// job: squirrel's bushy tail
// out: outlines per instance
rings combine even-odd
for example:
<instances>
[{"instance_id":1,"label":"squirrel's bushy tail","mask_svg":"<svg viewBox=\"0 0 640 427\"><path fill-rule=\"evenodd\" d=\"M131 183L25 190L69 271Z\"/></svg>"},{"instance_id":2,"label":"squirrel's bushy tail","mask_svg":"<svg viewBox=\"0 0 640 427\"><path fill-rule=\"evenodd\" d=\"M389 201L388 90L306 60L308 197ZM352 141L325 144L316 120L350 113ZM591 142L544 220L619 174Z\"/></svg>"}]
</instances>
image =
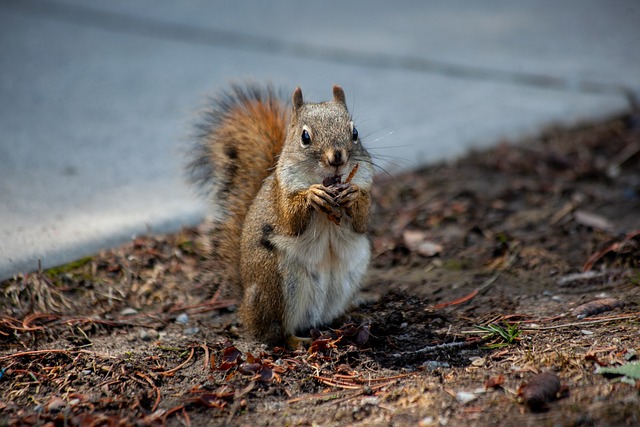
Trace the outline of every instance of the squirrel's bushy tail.
<instances>
[{"instance_id":1,"label":"squirrel's bushy tail","mask_svg":"<svg viewBox=\"0 0 640 427\"><path fill-rule=\"evenodd\" d=\"M269 86L249 84L234 84L214 98L197 126L199 131L189 149L187 171L190 181L198 186L204 194L211 198L213 216L209 219L211 227L209 239L212 245L211 252L216 267L224 270L223 280L236 288L239 282L238 272L241 234L244 220L251 203L260 189L264 180L272 171L285 140L289 110L287 102Z\"/></svg>"}]
</instances>

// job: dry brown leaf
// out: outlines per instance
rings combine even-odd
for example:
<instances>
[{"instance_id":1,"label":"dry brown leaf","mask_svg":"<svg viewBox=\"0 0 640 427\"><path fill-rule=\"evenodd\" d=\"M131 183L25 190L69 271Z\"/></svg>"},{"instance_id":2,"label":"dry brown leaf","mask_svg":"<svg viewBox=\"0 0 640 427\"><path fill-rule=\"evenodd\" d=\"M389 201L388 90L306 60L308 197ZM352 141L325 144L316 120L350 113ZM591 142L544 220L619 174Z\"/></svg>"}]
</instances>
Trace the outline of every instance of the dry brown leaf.
<instances>
[{"instance_id":1,"label":"dry brown leaf","mask_svg":"<svg viewBox=\"0 0 640 427\"><path fill-rule=\"evenodd\" d=\"M403 233L403 240L405 245L411 252L415 252L424 257L432 257L441 253L443 249L442 245L428 240L427 233L420 230L405 230Z\"/></svg>"}]
</instances>

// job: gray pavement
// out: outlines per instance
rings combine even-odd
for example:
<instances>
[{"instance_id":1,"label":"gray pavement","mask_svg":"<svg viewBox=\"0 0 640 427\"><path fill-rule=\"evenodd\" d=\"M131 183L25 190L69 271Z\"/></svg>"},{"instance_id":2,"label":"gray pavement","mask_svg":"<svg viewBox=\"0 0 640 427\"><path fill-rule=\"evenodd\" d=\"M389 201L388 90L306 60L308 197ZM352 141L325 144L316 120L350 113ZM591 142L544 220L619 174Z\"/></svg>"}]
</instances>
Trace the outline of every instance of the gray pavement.
<instances>
[{"instance_id":1,"label":"gray pavement","mask_svg":"<svg viewBox=\"0 0 640 427\"><path fill-rule=\"evenodd\" d=\"M538 133L550 125L567 125L606 118L627 111L640 91L640 3L634 0L435 2L364 0L345 2L246 1L236 2L145 0L86 1L0 0L0 279L37 268L39 259L46 269L124 242L139 233L170 231L200 221L205 206L181 179L181 146L207 96L228 81L242 79L269 80L288 89L300 84L307 100L329 99L332 83L342 84L362 135L382 168L395 171L461 155L471 147L485 147L506 138L515 139Z\"/></svg>"}]
</instances>

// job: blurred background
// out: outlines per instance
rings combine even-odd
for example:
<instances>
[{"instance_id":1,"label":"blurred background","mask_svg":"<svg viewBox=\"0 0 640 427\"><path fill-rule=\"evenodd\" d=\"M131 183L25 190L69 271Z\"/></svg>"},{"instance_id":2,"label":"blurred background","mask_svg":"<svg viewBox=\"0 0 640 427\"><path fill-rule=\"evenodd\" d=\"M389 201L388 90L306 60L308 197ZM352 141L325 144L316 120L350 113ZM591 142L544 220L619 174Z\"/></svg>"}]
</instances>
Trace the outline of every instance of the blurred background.
<instances>
[{"instance_id":1,"label":"blurred background","mask_svg":"<svg viewBox=\"0 0 640 427\"><path fill-rule=\"evenodd\" d=\"M536 134L552 125L568 126L610 117L631 109L640 90L640 3L636 0L591 0L518 2L498 1L327 1L323 2L259 1L216 2L207 0L170 1L0 0L0 280L21 272L57 265L121 243L139 233L171 231L201 221L205 205L183 181L181 151L206 100L230 80L270 81L288 92L299 85L310 102L330 99L332 83L342 84L361 135L382 169L392 173L416 168L421 164L454 158L473 148Z\"/></svg>"}]
</instances>

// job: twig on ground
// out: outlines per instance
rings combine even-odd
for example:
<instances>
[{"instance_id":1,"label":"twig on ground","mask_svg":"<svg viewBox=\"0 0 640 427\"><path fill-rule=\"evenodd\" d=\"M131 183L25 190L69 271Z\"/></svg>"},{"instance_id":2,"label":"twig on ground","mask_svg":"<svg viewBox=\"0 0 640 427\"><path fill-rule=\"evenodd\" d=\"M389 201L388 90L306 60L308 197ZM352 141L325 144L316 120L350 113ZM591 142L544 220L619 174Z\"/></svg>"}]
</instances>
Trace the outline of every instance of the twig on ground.
<instances>
[{"instance_id":1,"label":"twig on ground","mask_svg":"<svg viewBox=\"0 0 640 427\"><path fill-rule=\"evenodd\" d=\"M287 404L291 404L308 400L319 399L328 399L330 400L338 398L337 393L339 392L323 392L321 393L311 394L287 400ZM362 391L355 393L355 395L359 395L363 393Z\"/></svg>"},{"instance_id":2,"label":"twig on ground","mask_svg":"<svg viewBox=\"0 0 640 427\"><path fill-rule=\"evenodd\" d=\"M102 358L117 359L113 356L104 355L93 352L86 350L75 350L53 349L47 349L45 350L35 350L16 353L9 355L0 357L0 361L6 360L19 357L28 356L36 356L49 354L54 353L60 353L69 355L73 354L82 353Z\"/></svg>"},{"instance_id":3,"label":"twig on ground","mask_svg":"<svg viewBox=\"0 0 640 427\"><path fill-rule=\"evenodd\" d=\"M640 312L635 312L624 315L614 316L605 316L597 318L593 318L587 321L579 322L574 322L557 325L543 326L521 326L521 329L525 331L531 331L548 330L559 329L569 327L580 326L592 324L596 324L614 321L634 319L635 318L640 318Z\"/></svg>"},{"instance_id":4,"label":"twig on ground","mask_svg":"<svg viewBox=\"0 0 640 427\"><path fill-rule=\"evenodd\" d=\"M184 405L179 405L174 407L167 410L163 416L163 424L166 424L168 418L175 413L182 410L183 411L183 415L186 414ZM189 424L187 425L190 425L190 421Z\"/></svg>"},{"instance_id":5,"label":"twig on ground","mask_svg":"<svg viewBox=\"0 0 640 427\"><path fill-rule=\"evenodd\" d=\"M204 370L207 371L210 367L210 358L209 349L206 343L203 343L203 344L199 346L204 350L205 355L204 356Z\"/></svg>"},{"instance_id":6,"label":"twig on ground","mask_svg":"<svg viewBox=\"0 0 640 427\"><path fill-rule=\"evenodd\" d=\"M622 315L606 316L590 318L589 320L578 322L573 322L555 325L543 326L534 325L536 323L540 323L550 319L533 320L528 320L529 323L534 323L527 326L520 324L519 329L523 331L538 331L559 329L571 327L578 327L591 324L596 324L616 321L623 320L627 320L636 318L640 318L640 312L635 312ZM478 331L460 331L460 334L478 334ZM559 317L551 319L552 320L558 319Z\"/></svg>"},{"instance_id":7,"label":"twig on ground","mask_svg":"<svg viewBox=\"0 0 640 427\"><path fill-rule=\"evenodd\" d=\"M445 343L432 346L426 346L418 350L411 352L403 352L404 354L413 353L418 353L418 354L435 352L435 351L460 347L464 347L470 345L471 343L467 341L463 341L461 342L457 342Z\"/></svg>"},{"instance_id":8,"label":"twig on ground","mask_svg":"<svg viewBox=\"0 0 640 427\"><path fill-rule=\"evenodd\" d=\"M150 410L150 412L154 412L158 407L160 403L161 399L161 393L159 389L149 377L145 374L141 372L136 372L136 376L137 375L144 379L152 388L156 394L156 399L154 403L154 404Z\"/></svg>"},{"instance_id":9,"label":"twig on ground","mask_svg":"<svg viewBox=\"0 0 640 427\"><path fill-rule=\"evenodd\" d=\"M444 308L450 306L461 304L470 300L475 297L479 292L478 288L467 294L467 295L452 301L436 304L430 307L432 309L436 310Z\"/></svg>"},{"instance_id":10,"label":"twig on ground","mask_svg":"<svg viewBox=\"0 0 640 427\"><path fill-rule=\"evenodd\" d=\"M43 319L58 319L61 317L60 315L44 313L32 313L24 318L22 322L23 331L30 331L43 330L45 326L31 326L31 323L36 320Z\"/></svg>"},{"instance_id":11,"label":"twig on ground","mask_svg":"<svg viewBox=\"0 0 640 427\"><path fill-rule=\"evenodd\" d=\"M508 260L505 266L501 269L497 271L479 287L475 289L467 295L452 301L436 304L430 307L430 309L441 309L449 306L458 305L466 302L472 299L479 294L486 292L493 284L503 273L506 269L513 265L513 264L517 258L518 254L517 252L511 255Z\"/></svg>"},{"instance_id":12,"label":"twig on ground","mask_svg":"<svg viewBox=\"0 0 640 427\"><path fill-rule=\"evenodd\" d=\"M595 264L599 260L610 252L618 252L625 244L629 242L633 239L640 236L640 230L634 230L634 231L627 233L621 240L614 242L603 248L597 251L590 256L585 263L582 269L583 273L591 270Z\"/></svg>"},{"instance_id":13,"label":"twig on ground","mask_svg":"<svg viewBox=\"0 0 640 427\"><path fill-rule=\"evenodd\" d=\"M313 375L312 377L316 379L320 382L326 385L347 389L355 390L360 389L364 386L347 382L342 381L335 379L327 378Z\"/></svg>"},{"instance_id":14,"label":"twig on ground","mask_svg":"<svg viewBox=\"0 0 640 427\"><path fill-rule=\"evenodd\" d=\"M179 365L169 370L160 372L157 374L161 375L166 376L171 376L176 372L189 363L193 357L195 352L195 347L191 347L191 351L189 356L186 361Z\"/></svg>"}]
</instances>

